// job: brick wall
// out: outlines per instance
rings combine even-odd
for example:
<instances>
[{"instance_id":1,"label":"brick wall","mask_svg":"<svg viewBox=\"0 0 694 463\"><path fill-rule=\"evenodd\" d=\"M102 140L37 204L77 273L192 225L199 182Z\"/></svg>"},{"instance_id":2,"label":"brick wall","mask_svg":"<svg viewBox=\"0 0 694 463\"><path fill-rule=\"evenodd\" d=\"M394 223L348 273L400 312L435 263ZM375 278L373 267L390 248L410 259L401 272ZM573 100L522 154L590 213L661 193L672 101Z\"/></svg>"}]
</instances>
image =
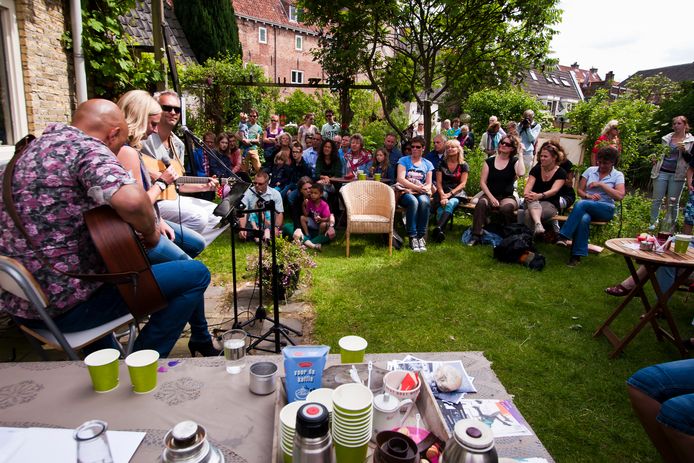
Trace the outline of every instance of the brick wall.
<instances>
[{"instance_id":1,"label":"brick wall","mask_svg":"<svg viewBox=\"0 0 694 463\"><path fill-rule=\"evenodd\" d=\"M74 91L74 71L71 54L65 52L60 39L65 30L69 28L69 7L66 0L16 0L16 11L17 17L29 132L39 135L50 122L66 122L70 120L75 98Z\"/></svg>"},{"instance_id":2,"label":"brick wall","mask_svg":"<svg viewBox=\"0 0 694 463\"><path fill-rule=\"evenodd\" d=\"M291 82L292 70L303 71L303 83L308 83L308 78L320 78L325 84L325 76L319 63L313 61L311 49L318 46L317 37L312 36L262 23L236 18L239 31L239 37L243 51L243 62L251 62L264 68L266 76L273 81L286 79L287 83ZM259 27L264 27L267 32L267 43L259 43ZM295 50L295 35L301 35L303 39L303 51ZM292 93L294 89L288 88L282 90L283 94ZM312 92L314 90L306 89L306 91Z\"/></svg>"}]
</instances>

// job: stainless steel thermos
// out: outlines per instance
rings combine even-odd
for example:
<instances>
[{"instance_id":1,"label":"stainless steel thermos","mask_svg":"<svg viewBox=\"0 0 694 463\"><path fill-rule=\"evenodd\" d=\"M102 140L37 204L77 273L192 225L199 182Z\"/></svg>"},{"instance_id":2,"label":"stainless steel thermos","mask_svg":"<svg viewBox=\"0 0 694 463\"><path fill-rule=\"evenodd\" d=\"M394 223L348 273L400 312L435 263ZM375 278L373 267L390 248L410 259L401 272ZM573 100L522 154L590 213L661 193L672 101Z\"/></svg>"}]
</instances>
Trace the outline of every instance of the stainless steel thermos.
<instances>
[{"instance_id":1,"label":"stainless steel thermos","mask_svg":"<svg viewBox=\"0 0 694 463\"><path fill-rule=\"evenodd\" d=\"M205 428L192 421L183 421L174 426L166 435L164 439L164 450L161 457L162 463L224 463L225 459L222 453L208 441Z\"/></svg>"},{"instance_id":2,"label":"stainless steel thermos","mask_svg":"<svg viewBox=\"0 0 694 463\"><path fill-rule=\"evenodd\" d=\"M493 434L490 428L481 421L472 419L465 419L457 421L454 428L454 435L448 440L442 455L441 463L498 463L498 456L494 444Z\"/></svg>"},{"instance_id":3,"label":"stainless steel thermos","mask_svg":"<svg viewBox=\"0 0 694 463\"><path fill-rule=\"evenodd\" d=\"M327 408L321 404L317 403L307 403L299 408L297 413L295 431L293 446L293 463L335 463L335 453L332 443L332 439L329 430L329 414Z\"/></svg>"}]
</instances>

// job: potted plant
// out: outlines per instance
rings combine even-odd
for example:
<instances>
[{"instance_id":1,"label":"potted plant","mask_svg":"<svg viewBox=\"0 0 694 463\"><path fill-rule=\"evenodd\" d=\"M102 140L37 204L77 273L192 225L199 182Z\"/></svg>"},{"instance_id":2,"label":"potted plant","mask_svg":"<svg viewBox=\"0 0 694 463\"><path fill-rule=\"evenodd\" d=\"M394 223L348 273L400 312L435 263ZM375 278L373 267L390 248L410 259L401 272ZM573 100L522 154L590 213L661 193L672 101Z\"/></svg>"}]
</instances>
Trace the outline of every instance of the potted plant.
<instances>
[{"instance_id":1,"label":"potted plant","mask_svg":"<svg viewBox=\"0 0 694 463\"><path fill-rule=\"evenodd\" d=\"M309 281L311 274L309 269L315 267L316 263L308 254L304 246L282 239L276 239L276 246L277 278L278 294L279 298L286 300L295 292L303 278L304 283ZM269 243L263 244L262 263L260 270L264 294L272 297L272 249ZM253 272L258 271L258 254L247 255L247 270ZM306 270L302 274L302 269Z\"/></svg>"}]
</instances>

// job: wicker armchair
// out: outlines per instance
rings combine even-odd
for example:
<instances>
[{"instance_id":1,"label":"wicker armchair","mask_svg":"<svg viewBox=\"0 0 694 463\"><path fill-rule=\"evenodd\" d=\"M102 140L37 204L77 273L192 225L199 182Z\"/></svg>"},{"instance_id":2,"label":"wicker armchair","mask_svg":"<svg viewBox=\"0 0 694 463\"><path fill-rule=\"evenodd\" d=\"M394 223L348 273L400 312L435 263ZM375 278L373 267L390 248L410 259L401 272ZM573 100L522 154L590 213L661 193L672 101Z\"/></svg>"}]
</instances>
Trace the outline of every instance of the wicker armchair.
<instances>
[{"instance_id":1,"label":"wicker armchair","mask_svg":"<svg viewBox=\"0 0 694 463\"><path fill-rule=\"evenodd\" d=\"M392 255L392 251L394 216L396 206L393 189L386 184L376 181L363 180L353 182L343 186L340 191L343 198L347 214L346 239L346 254L349 258L350 238L351 233L369 234L380 233L388 233L389 255Z\"/></svg>"}]
</instances>

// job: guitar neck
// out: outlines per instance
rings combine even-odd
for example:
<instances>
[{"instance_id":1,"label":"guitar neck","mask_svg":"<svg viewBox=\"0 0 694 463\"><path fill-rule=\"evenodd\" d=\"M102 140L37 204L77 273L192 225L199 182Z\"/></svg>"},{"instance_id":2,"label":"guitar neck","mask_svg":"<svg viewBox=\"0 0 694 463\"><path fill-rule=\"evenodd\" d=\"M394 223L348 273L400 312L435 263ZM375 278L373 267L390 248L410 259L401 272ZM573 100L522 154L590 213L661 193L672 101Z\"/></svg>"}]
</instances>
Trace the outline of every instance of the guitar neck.
<instances>
[{"instance_id":1,"label":"guitar neck","mask_svg":"<svg viewBox=\"0 0 694 463\"><path fill-rule=\"evenodd\" d=\"M209 177L184 176L179 176L175 181L176 185L189 184L205 184L213 180ZM227 183L227 178L222 178L218 179L219 183L223 185Z\"/></svg>"}]
</instances>

